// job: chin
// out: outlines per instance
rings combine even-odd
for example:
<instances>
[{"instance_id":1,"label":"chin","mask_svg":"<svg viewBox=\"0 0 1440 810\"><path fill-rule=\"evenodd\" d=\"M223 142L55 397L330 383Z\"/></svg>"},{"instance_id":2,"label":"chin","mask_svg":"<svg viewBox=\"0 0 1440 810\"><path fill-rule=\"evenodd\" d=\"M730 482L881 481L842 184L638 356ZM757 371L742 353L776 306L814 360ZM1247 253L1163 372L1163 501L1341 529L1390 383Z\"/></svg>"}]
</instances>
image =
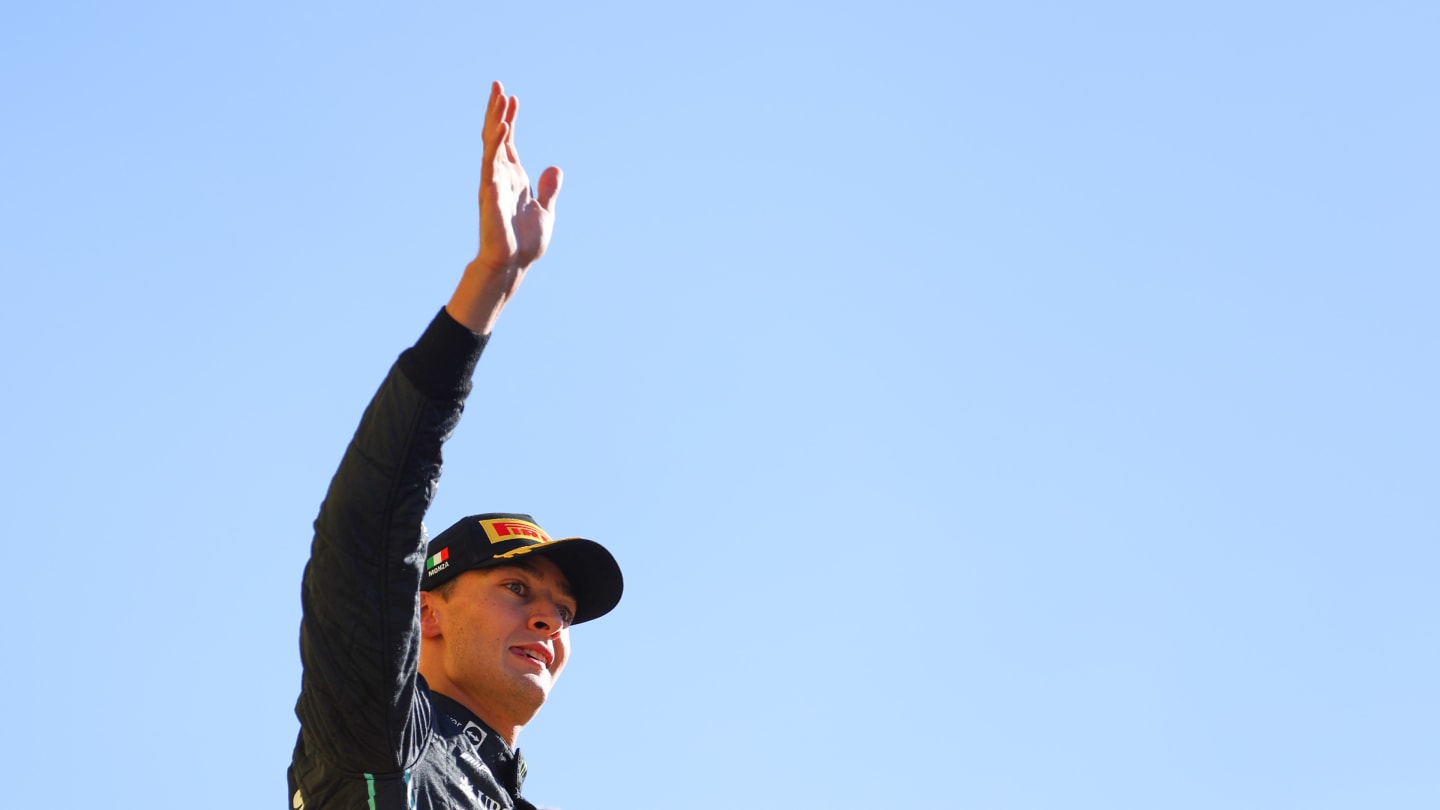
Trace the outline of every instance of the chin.
<instances>
[{"instance_id":1,"label":"chin","mask_svg":"<svg viewBox=\"0 0 1440 810\"><path fill-rule=\"evenodd\" d=\"M513 685L511 696L517 708L527 706L532 713L538 711L547 699L554 682L549 679L544 679L540 676L528 676Z\"/></svg>"}]
</instances>

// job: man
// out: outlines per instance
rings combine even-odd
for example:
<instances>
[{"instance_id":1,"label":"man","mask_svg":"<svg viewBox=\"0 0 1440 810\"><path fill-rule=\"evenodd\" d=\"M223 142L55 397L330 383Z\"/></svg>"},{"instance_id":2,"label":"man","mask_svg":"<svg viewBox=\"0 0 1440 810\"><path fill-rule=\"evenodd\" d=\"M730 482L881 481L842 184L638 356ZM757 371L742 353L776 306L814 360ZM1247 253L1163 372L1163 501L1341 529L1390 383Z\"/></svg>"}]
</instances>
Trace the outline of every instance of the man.
<instances>
[{"instance_id":1,"label":"man","mask_svg":"<svg viewBox=\"0 0 1440 810\"><path fill-rule=\"evenodd\" d=\"M553 540L526 514L491 513L464 518L427 544L422 520L441 472L441 446L458 422L475 364L499 314L549 243L562 173L554 166L543 171L534 195L516 152L513 129L519 102L496 83L492 87L483 129L485 155L480 192L480 251L468 265L452 297L414 346L402 354L369 405L322 504L302 588L302 690L295 709L302 725L288 776L291 807L297 810L469 808L534 808L520 793L526 768L515 746L519 732L538 710L567 660L570 625L598 617L616 606L623 583L614 558L598 543L578 538Z\"/></svg>"}]
</instances>

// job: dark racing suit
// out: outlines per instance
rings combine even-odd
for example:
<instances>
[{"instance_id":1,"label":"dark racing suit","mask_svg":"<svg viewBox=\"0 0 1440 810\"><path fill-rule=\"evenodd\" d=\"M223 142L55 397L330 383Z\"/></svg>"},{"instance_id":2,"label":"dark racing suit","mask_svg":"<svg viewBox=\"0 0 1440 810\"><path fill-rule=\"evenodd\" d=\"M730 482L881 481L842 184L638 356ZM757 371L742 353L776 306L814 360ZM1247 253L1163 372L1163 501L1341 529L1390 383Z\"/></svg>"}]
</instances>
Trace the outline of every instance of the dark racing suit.
<instances>
[{"instance_id":1,"label":"dark racing suit","mask_svg":"<svg viewBox=\"0 0 1440 810\"><path fill-rule=\"evenodd\" d=\"M417 672L420 641L418 599L427 539L422 522L441 473L441 446L457 425L485 339L470 332L442 310L415 345L401 355L370 403L334 477L316 520L311 556L303 576L301 634L302 686L296 709L301 728L288 775L291 810L493 810L535 807L519 795L525 772L523 760L496 733L458 703L432 692Z\"/></svg>"}]
</instances>

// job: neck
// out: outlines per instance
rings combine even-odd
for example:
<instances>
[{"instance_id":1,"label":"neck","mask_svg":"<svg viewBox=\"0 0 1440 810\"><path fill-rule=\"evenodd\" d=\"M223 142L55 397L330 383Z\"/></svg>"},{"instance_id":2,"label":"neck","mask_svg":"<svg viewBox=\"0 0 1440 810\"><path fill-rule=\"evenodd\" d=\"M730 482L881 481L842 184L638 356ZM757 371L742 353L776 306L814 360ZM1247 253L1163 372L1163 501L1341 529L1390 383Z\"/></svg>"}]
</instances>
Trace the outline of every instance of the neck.
<instances>
[{"instance_id":1,"label":"neck","mask_svg":"<svg viewBox=\"0 0 1440 810\"><path fill-rule=\"evenodd\" d=\"M484 711L484 706L463 697L443 692L439 692L465 707L478 717L484 724L492 729L508 745L512 752L517 748L519 735L525 724L500 719Z\"/></svg>"},{"instance_id":2,"label":"neck","mask_svg":"<svg viewBox=\"0 0 1440 810\"><path fill-rule=\"evenodd\" d=\"M516 701L488 694L479 694L446 677L441 673L429 672L422 664L419 674L424 677L431 691L446 697L467 709L509 745L512 750L516 747L520 732L538 711L538 705L532 708L527 706L520 707L510 706Z\"/></svg>"}]
</instances>

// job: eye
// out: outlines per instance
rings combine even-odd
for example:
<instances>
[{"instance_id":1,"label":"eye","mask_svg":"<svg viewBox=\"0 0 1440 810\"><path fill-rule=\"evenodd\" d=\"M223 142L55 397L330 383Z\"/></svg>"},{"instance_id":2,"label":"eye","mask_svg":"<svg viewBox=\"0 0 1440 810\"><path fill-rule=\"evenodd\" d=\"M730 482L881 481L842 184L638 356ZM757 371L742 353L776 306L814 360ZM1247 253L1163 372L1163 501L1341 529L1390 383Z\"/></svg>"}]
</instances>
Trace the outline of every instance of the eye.
<instances>
[{"instance_id":1,"label":"eye","mask_svg":"<svg viewBox=\"0 0 1440 810\"><path fill-rule=\"evenodd\" d=\"M565 606L560 606L558 610L562 618L563 623L566 627L572 624L574 616L573 610Z\"/></svg>"},{"instance_id":2,"label":"eye","mask_svg":"<svg viewBox=\"0 0 1440 810\"><path fill-rule=\"evenodd\" d=\"M522 596L525 594L526 588L524 584L518 581L512 581L514 580L502 583L503 587L507 588L516 594Z\"/></svg>"}]
</instances>

